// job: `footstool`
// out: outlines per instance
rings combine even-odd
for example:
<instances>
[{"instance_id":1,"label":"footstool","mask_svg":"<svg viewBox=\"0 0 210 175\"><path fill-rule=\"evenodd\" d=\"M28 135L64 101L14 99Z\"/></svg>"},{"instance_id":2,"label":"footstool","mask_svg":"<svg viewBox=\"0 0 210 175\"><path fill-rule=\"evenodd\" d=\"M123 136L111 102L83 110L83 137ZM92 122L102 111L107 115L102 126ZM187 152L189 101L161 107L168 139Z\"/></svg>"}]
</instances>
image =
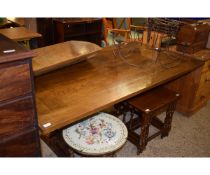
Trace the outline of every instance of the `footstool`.
<instances>
[{"instance_id":1,"label":"footstool","mask_svg":"<svg viewBox=\"0 0 210 175\"><path fill-rule=\"evenodd\" d=\"M64 140L73 151L81 155L86 156L91 156L95 157L101 156L99 157L106 156L114 156L116 151L118 151L125 143L127 139L128 133L127 129L123 122L119 119L112 115L105 113L102 112L88 119L69 127L69 128L63 130L62 135Z\"/></svg>"}]
</instances>

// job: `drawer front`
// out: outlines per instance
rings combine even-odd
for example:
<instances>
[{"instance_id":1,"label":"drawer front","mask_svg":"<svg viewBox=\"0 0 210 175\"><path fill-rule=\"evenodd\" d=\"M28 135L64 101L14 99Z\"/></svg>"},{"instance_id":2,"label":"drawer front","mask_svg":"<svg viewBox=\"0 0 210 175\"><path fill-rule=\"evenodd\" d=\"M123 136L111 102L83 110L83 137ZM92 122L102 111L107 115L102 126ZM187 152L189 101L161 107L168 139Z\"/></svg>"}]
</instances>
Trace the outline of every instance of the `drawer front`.
<instances>
[{"instance_id":1,"label":"drawer front","mask_svg":"<svg viewBox=\"0 0 210 175\"><path fill-rule=\"evenodd\" d=\"M208 99L210 99L210 71L209 71L207 72L206 72L204 76L204 81L203 79L204 83L204 88L203 89L204 93L206 93Z\"/></svg>"},{"instance_id":2,"label":"drawer front","mask_svg":"<svg viewBox=\"0 0 210 175\"><path fill-rule=\"evenodd\" d=\"M23 134L9 141L4 143L0 143L0 157L36 157L41 156L40 149L40 143L38 135L38 132L35 130L30 130L32 131Z\"/></svg>"},{"instance_id":3,"label":"drawer front","mask_svg":"<svg viewBox=\"0 0 210 175\"><path fill-rule=\"evenodd\" d=\"M203 67L202 72L205 72L210 71L210 60L209 60L207 61L206 61Z\"/></svg>"},{"instance_id":4,"label":"drawer front","mask_svg":"<svg viewBox=\"0 0 210 175\"><path fill-rule=\"evenodd\" d=\"M196 97L196 102L198 102L204 100L208 100L210 97L210 71L209 71L205 73L202 73L200 84L200 85L197 92Z\"/></svg>"},{"instance_id":5,"label":"drawer front","mask_svg":"<svg viewBox=\"0 0 210 175\"><path fill-rule=\"evenodd\" d=\"M10 103L3 105L0 106L0 138L1 138L0 142L10 139L10 137L14 137L14 136L26 131L27 130L35 127L34 124L35 121L34 116L33 101L31 96L28 96L28 97L20 99L21 100L16 100Z\"/></svg>"},{"instance_id":6,"label":"drawer front","mask_svg":"<svg viewBox=\"0 0 210 175\"><path fill-rule=\"evenodd\" d=\"M22 64L13 66L10 65L6 66L4 65L0 65L0 101L1 101L13 98L31 92L31 86L30 73L30 69L29 64Z\"/></svg>"}]
</instances>

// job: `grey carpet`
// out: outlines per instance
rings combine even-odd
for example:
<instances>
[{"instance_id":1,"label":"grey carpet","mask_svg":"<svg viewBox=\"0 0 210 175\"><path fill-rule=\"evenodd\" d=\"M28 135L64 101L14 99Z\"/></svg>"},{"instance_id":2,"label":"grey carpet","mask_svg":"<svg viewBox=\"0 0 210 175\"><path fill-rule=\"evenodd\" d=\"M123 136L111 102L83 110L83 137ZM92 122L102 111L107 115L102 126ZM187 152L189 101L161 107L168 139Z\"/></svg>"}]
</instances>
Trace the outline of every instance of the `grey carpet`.
<instances>
[{"instance_id":1,"label":"grey carpet","mask_svg":"<svg viewBox=\"0 0 210 175\"><path fill-rule=\"evenodd\" d=\"M145 150L138 156L136 154L136 148L133 144L128 141L122 149L117 153L117 157L206 157L210 157L210 99L207 105L200 110L189 118L185 117L181 114L177 112L174 113L171 132L170 132L169 136L162 139L158 137L149 142ZM42 140L41 143L42 153L43 157L57 157L48 147ZM165 117L162 114L160 117L161 118Z\"/></svg>"}]
</instances>

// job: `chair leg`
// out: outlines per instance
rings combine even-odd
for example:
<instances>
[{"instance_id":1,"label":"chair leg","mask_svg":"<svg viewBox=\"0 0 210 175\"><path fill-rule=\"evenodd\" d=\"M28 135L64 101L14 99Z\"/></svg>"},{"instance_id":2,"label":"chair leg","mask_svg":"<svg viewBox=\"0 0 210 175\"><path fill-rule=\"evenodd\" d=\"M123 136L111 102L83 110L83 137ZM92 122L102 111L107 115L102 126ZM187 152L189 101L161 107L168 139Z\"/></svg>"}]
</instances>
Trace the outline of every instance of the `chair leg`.
<instances>
[{"instance_id":1,"label":"chair leg","mask_svg":"<svg viewBox=\"0 0 210 175\"><path fill-rule=\"evenodd\" d=\"M176 103L171 103L173 104L170 104L166 112L166 117L164 121L163 131L162 129L161 133L161 138L168 136L171 129L171 125L174 112L175 111Z\"/></svg>"}]
</instances>

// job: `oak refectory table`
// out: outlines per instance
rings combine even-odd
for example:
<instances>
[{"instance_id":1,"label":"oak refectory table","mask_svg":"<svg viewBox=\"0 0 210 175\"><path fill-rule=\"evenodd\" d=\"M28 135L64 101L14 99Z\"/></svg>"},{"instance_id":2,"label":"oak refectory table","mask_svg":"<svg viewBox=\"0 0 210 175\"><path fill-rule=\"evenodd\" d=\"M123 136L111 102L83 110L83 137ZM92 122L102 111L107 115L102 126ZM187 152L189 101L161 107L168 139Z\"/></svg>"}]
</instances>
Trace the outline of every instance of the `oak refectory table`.
<instances>
[{"instance_id":1,"label":"oak refectory table","mask_svg":"<svg viewBox=\"0 0 210 175\"><path fill-rule=\"evenodd\" d=\"M153 88L164 85L179 92L182 96L177 105L177 110L183 106L188 106L190 99L186 102L185 94L187 94L185 87L184 89L186 79L193 79L188 85L192 86L192 89L196 88L197 84L196 80L193 80L194 75L199 73L204 62L197 60L192 57L166 51L161 53L157 57L157 52L142 45L138 45L139 50L133 53L125 60L120 57L114 57L111 47L100 49L96 49L97 51L90 54L80 62L57 69L46 73L40 74L35 78L36 101L39 127L43 138L59 156L66 156L68 153L65 146L57 144L62 142L61 136L59 131L98 112L110 107L116 104ZM176 66L168 67L166 66L174 57L179 58L177 62ZM40 49L33 61L39 58ZM36 74L36 66L33 64L34 73ZM87 43L86 49L91 46L91 43ZM80 43L75 43L74 47ZM134 64L138 66L131 66ZM43 62L45 61L43 57Z\"/></svg>"}]
</instances>

